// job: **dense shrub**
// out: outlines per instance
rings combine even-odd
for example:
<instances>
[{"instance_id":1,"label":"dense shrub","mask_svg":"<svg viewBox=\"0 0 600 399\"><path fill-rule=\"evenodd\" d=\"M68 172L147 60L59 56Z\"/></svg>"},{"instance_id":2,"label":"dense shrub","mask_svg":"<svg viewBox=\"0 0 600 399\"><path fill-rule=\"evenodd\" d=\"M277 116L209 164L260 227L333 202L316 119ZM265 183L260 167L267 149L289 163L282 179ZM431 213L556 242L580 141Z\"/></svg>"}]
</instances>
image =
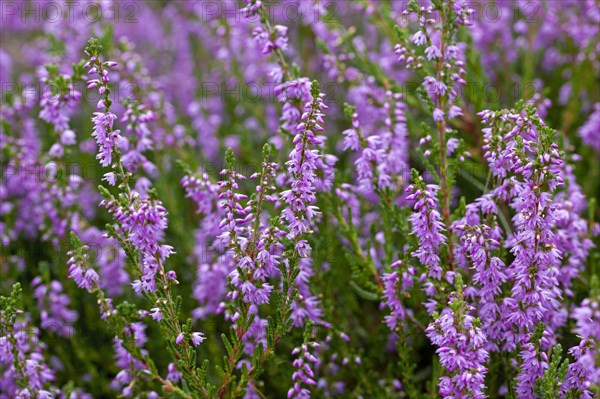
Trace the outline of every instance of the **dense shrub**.
<instances>
[{"instance_id":1,"label":"dense shrub","mask_svg":"<svg viewBox=\"0 0 600 399\"><path fill-rule=\"evenodd\" d=\"M600 192L600 4L597 0L469 1L462 0L396 1L130 1L38 2L3 2L0 78L2 84L0 214L0 398L515 398L593 398L600 392L600 300L597 199Z\"/></svg>"}]
</instances>

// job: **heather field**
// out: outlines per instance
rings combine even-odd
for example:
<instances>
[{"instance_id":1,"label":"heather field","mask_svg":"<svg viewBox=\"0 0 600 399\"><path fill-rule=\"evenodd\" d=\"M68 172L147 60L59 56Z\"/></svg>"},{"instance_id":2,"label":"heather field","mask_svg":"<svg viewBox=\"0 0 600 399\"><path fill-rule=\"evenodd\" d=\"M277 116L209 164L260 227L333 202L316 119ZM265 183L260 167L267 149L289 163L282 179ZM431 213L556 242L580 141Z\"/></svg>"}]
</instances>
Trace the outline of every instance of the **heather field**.
<instances>
[{"instance_id":1,"label":"heather field","mask_svg":"<svg viewBox=\"0 0 600 399\"><path fill-rule=\"evenodd\" d=\"M187 399L590 399L600 397L600 39L600 0L0 0L0 399L90 399L94 398Z\"/></svg>"}]
</instances>

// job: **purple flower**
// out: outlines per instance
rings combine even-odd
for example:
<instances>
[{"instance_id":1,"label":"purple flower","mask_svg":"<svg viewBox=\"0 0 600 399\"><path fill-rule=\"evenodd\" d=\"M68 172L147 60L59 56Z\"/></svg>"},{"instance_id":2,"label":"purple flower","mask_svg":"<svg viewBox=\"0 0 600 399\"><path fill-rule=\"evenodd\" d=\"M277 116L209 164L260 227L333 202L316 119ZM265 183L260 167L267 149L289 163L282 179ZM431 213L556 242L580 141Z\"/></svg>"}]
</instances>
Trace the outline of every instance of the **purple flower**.
<instances>
[{"instance_id":1,"label":"purple flower","mask_svg":"<svg viewBox=\"0 0 600 399\"><path fill-rule=\"evenodd\" d=\"M164 317L161 310L158 308L152 308L151 311L151 316L153 320L159 321L163 319Z\"/></svg>"},{"instance_id":2,"label":"purple flower","mask_svg":"<svg viewBox=\"0 0 600 399\"><path fill-rule=\"evenodd\" d=\"M585 143L591 147L598 152L600 152L600 103L596 103L594 106L594 110L587 121L579 130L579 135Z\"/></svg>"},{"instance_id":3,"label":"purple flower","mask_svg":"<svg viewBox=\"0 0 600 399\"><path fill-rule=\"evenodd\" d=\"M344 135L344 139L343 143L344 145L343 150L348 150L349 149L353 151L357 151L361 146L360 142L360 138L358 133L356 129L359 129L358 114L353 112L352 119L352 128L345 131L341 133Z\"/></svg>"},{"instance_id":4,"label":"purple flower","mask_svg":"<svg viewBox=\"0 0 600 399\"><path fill-rule=\"evenodd\" d=\"M71 145L76 144L76 134L71 130L65 130L61 132L60 139L60 140L63 145Z\"/></svg>"},{"instance_id":5,"label":"purple flower","mask_svg":"<svg viewBox=\"0 0 600 399\"><path fill-rule=\"evenodd\" d=\"M292 352L294 356L299 355L293 362L293 366L295 370L292 375L293 385L288 391L287 396L288 399L309 399L311 395L309 389L303 386L313 386L317 385L315 374L313 367L318 367L319 363L319 359L313 354L321 346L316 342L309 342L295 348Z\"/></svg>"},{"instance_id":6,"label":"purple flower","mask_svg":"<svg viewBox=\"0 0 600 399\"><path fill-rule=\"evenodd\" d=\"M485 376L487 372L485 365L488 358L488 353L484 348L486 341L486 336L478 326L478 321L468 314L475 309L466 304L460 296L450 300L448 305L436 319L426 330L426 334L434 345L438 346L437 352L441 366L445 368L445 375L439 378L440 395L444 398L464 398L468 397L481 399L485 398Z\"/></svg>"},{"instance_id":7,"label":"purple flower","mask_svg":"<svg viewBox=\"0 0 600 399\"><path fill-rule=\"evenodd\" d=\"M570 364L562 387L564 391L575 390L581 393L581 398L592 398L594 394L590 391L590 387L600 385L600 368L597 367L598 347L600 340L600 305L597 297L586 299L579 305L575 309L572 316L576 323L576 327L574 331L581 339L580 344L569 349L569 353L574 357L575 361ZM592 285L597 284L597 279L593 278Z\"/></svg>"},{"instance_id":8,"label":"purple flower","mask_svg":"<svg viewBox=\"0 0 600 399\"><path fill-rule=\"evenodd\" d=\"M257 14L262 6L262 1L260 0L243 0L246 4L246 6L241 10L247 18Z\"/></svg>"},{"instance_id":9,"label":"purple flower","mask_svg":"<svg viewBox=\"0 0 600 399\"><path fill-rule=\"evenodd\" d=\"M320 154L314 147L322 143L313 132L322 130L323 116L322 110L328 109L323 100L324 94L318 94L318 86L313 86L313 91L317 87L312 102L307 103L301 118L302 122L297 127L298 132L293 141L295 146L289 156L290 160L286 164L292 179L291 188L281 193L281 199L288 205L282 213L283 218L288 223L290 232L288 237L293 238L301 235L309 231L312 218L320 213L317 208L313 205L316 200L316 180L317 160Z\"/></svg>"},{"instance_id":10,"label":"purple flower","mask_svg":"<svg viewBox=\"0 0 600 399\"><path fill-rule=\"evenodd\" d=\"M124 208L118 201L106 200L100 202L115 218L120 224L127 240L141 254L141 269L142 275L141 279L134 282L135 292L147 291L154 292L156 288L155 277L159 269L163 269L163 263L173 252L173 248L159 243L164 237L164 233L167 227L167 212L160 201L148 198L142 199L136 192L132 192L130 199L131 203L128 208Z\"/></svg>"},{"instance_id":11,"label":"purple flower","mask_svg":"<svg viewBox=\"0 0 600 399\"><path fill-rule=\"evenodd\" d=\"M286 82L275 87L274 93L276 96L278 101L283 104L281 120L282 124L282 127L293 132L296 132L301 122L301 113L298 108L297 101L302 106L313 101L313 97L311 93L311 82L307 77L303 77L296 80Z\"/></svg>"},{"instance_id":12,"label":"purple flower","mask_svg":"<svg viewBox=\"0 0 600 399\"><path fill-rule=\"evenodd\" d=\"M220 245L218 237L222 231L219 225L226 214L224 209L219 204L219 185L210 181L209 176L205 173L199 176L193 175L185 175L181 182L186 192L186 197L193 200L197 208L196 213L200 215L201 219L195 234L196 245L193 252L198 264L193 294L200 306L192 312L195 318L203 318L210 314L219 313L220 306L228 289L227 282L227 277L234 268L234 261L231 251L227 251ZM213 257L207 257L208 252L214 253Z\"/></svg>"},{"instance_id":13,"label":"purple flower","mask_svg":"<svg viewBox=\"0 0 600 399\"><path fill-rule=\"evenodd\" d=\"M475 294L479 299L478 313L482 323L482 328L488 339L487 348L497 350L498 346L505 337L507 327L502 322L501 311L499 303L502 297L502 284L507 281L506 267L503 261L493 253L500 247L501 231L497 225L474 224L479 221L479 216L471 216L471 221L474 225L460 224L467 222L467 217L453 224L453 229L459 234L461 248L457 250L456 258L461 259L461 250L470 262L469 267L475 270L473 277Z\"/></svg>"},{"instance_id":14,"label":"purple flower","mask_svg":"<svg viewBox=\"0 0 600 399\"><path fill-rule=\"evenodd\" d=\"M262 54L269 54L275 50L278 49L282 51L286 51L288 46L287 27L280 25L275 25L272 30L273 34L271 36L265 27L261 26L254 28L252 33L256 42L262 49Z\"/></svg>"},{"instance_id":15,"label":"purple flower","mask_svg":"<svg viewBox=\"0 0 600 399\"><path fill-rule=\"evenodd\" d=\"M424 35L423 31L419 30L412 36L412 40L416 45L421 46L425 44L427 39L425 33Z\"/></svg>"},{"instance_id":16,"label":"purple flower","mask_svg":"<svg viewBox=\"0 0 600 399\"><path fill-rule=\"evenodd\" d=\"M109 185L114 186L116 183L117 178L115 173L114 172L110 172L105 174L102 180L107 182Z\"/></svg>"},{"instance_id":17,"label":"purple flower","mask_svg":"<svg viewBox=\"0 0 600 399\"><path fill-rule=\"evenodd\" d=\"M180 344L183 340L184 339L184 335L183 333L179 333L177 337L176 338L175 342L176 344Z\"/></svg>"},{"instance_id":18,"label":"purple flower","mask_svg":"<svg viewBox=\"0 0 600 399\"><path fill-rule=\"evenodd\" d=\"M121 370L114 379L112 385L116 389L122 389L123 396L127 395L130 382L135 378L134 373L150 373L142 362L141 362L126 349L123 345L123 340L117 337L114 337L113 344L116 360L116 364ZM133 324L126 328L126 333L133 335L134 342L140 348L146 343L147 339L143 331L145 327L142 322L141 323ZM147 356L147 352L145 349L140 349L141 353Z\"/></svg>"},{"instance_id":19,"label":"purple flower","mask_svg":"<svg viewBox=\"0 0 600 399\"><path fill-rule=\"evenodd\" d=\"M439 206L436 194L440 187L434 185L425 185L422 178L415 173L413 178L414 184L408 186L406 192L409 194L406 199L415 203L410 219L412 226L412 233L419 238L419 246L417 250L413 251L412 255L419 259L420 262L427 267L430 277L439 280L442 276L442 268L440 264L440 246L447 240L443 233L444 229L440 214L438 210Z\"/></svg>"},{"instance_id":20,"label":"purple flower","mask_svg":"<svg viewBox=\"0 0 600 399\"><path fill-rule=\"evenodd\" d=\"M71 252L70 253L71 256L67 262L67 264L69 267L69 277L73 279L79 288L83 288L89 291L91 291L97 287L99 277L95 270L89 267L83 258Z\"/></svg>"},{"instance_id":21,"label":"purple flower","mask_svg":"<svg viewBox=\"0 0 600 399\"><path fill-rule=\"evenodd\" d=\"M53 93L49 91L44 93L40 102L41 110L39 116L41 119L53 125L55 131L59 133L67 130L69 126L70 116L77 103L82 96L81 93L74 89L72 83L69 83L69 85L64 93L53 94ZM71 77L62 77L62 78L71 81ZM50 82L55 85L51 79Z\"/></svg>"},{"instance_id":22,"label":"purple flower","mask_svg":"<svg viewBox=\"0 0 600 399\"><path fill-rule=\"evenodd\" d=\"M444 96L447 91L447 86L442 82L437 80L431 76L427 76L424 80L424 87L432 101L437 102L438 98Z\"/></svg>"},{"instance_id":23,"label":"purple flower","mask_svg":"<svg viewBox=\"0 0 600 399\"><path fill-rule=\"evenodd\" d=\"M203 333L199 332L193 332L191 335L191 339L192 343L195 347L199 346L206 338Z\"/></svg>"},{"instance_id":24,"label":"purple flower","mask_svg":"<svg viewBox=\"0 0 600 399\"><path fill-rule=\"evenodd\" d=\"M270 284L264 283L260 284L257 286L255 282L247 281L241 284L241 292L243 295L243 299L244 301L254 305L260 305L269 302L269 296L273 288ZM234 276L232 278L232 284L236 285L238 284L235 280L238 278Z\"/></svg>"},{"instance_id":25,"label":"purple flower","mask_svg":"<svg viewBox=\"0 0 600 399\"><path fill-rule=\"evenodd\" d=\"M300 270L295 282L299 292L299 296L297 300L292 303L291 317L293 321L293 325L298 327L304 325L306 319L324 325L328 325L322 319L323 313L319 299L312 293L309 284L310 278L315 274L312 266L313 260L309 257L304 258L301 258L298 265Z\"/></svg>"},{"instance_id":26,"label":"purple flower","mask_svg":"<svg viewBox=\"0 0 600 399\"><path fill-rule=\"evenodd\" d=\"M92 121L94 125L94 130L92 134L96 141L99 152L96 157L105 168L113 162L113 152L123 140L119 130L113 130L113 124L117 116L110 111L111 101L108 96L108 87L109 77L108 68L116 64L111 61L101 62L96 55L92 55L86 48L86 53L91 57L89 62L84 67L89 69L89 74L97 74L100 78L88 81L88 88L98 87L98 91L101 97L97 105L98 112L95 112Z\"/></svg>"},{"instance_id":27,"label":"purple flower","mask_svg":"<svg viewBox=\"0 0 600 399\"><path fill-rule=\"evenodd\" d=\"M18 310L14 313L6 313L6 309L0 309L0 359L0 366L1 396L8 398L28 398L47 397L48 389L54 392L60 392L58 388L51 385L56 378L55 373L46 363L42 351L45 346L40 340L40 331L32 325L27 314L25 321L16 321L16 315L24 313Z\"/></svg>"},{"instance_id":28,"label":"purple flower","mask_svg":"<svg viewBox=\"0 0 600 399\"><path fill-rule=\"evenodd\" d=\"M98 229L92 226L90 226L78 232L81 240L89 247L97 249L94 259L95 263L98 267L99 281L100 287L109 295L117 295L121 293L123 288L129 281L129 276L125 269L125 252L120 246L117 240L106 236L106 232Z\"/></svg>"},{"instance_id":29,"label":"purple flower","mask_svg":"<svg viewBox=\"0 0 600 399\"><path fill-rule=\"evenodd\" d=\"M178 382L182 380L183 376L177 369L174 363L169 363L168 368L168 373L166 378L175 384L180 383Z\"/></svg>"},{"instance_id":30,"label":"purple flower","mask_svg":"<svg viewBox=\"0 0 600 399\"><path fill-rule=\"evenodd\" d=\"M383 300L385 304L390 310L390 314L385 317L385 322L390 330L394 331L400 321L405 319L406 315L406 311L399 297L401 288L397 270L396 272L388 273L384 274L382 278L384 283L384 296Z\"/></svg>"},{"instance_id":31,"label":"purple flower","mask_svg":"<svg viewBox=\"0 0 600 399\"><path fill-rule=\"evenodd\" d=\"M442 57L442 54L438 47L434 45L430 45L432 46L427 47L425 51L426 56L428 60L430 60L437 59Z\"/></svg>"},{"instance_id":32,"label":"purple flower","mask_svg":"<svg viewBox=\"0 0 600 399\"><path fill-rule=\"evenodd\" d=\"M538 397L534 392L535 385L538 379L542 377L544 372L548 367L548 359L546 353L540 349L541 340L547 340L549 335L546 331L540 331L538 327L538 331L532 335L531 339L526 338L525 342L521 344L519 355L520 359L521 369L516 378L516 390L517 397L525 399L535 399ZM545 337L543 338L541 332ZM544 327L541 324L539 326Z\"/></svg>"},{"instance_id":33,"label":"purple flower","mask_svg":"<svg viewBox=\"0 0 600 399\"><path fill-rule=\"evenodd\" d=\"M448 113L448 117L451 119L453 119L459 116L463 116L463 112L461 108L455 105L452 105L449 110Z\"/></svg>"},{"instance_id":34,"label":"purple flower","mask_svg":"<svg viewBox=\"0 0 600 399\"><path fill-rule=\"evenodd\" d=\"M498 113L486 111L481 114L488 125L501 125L503 130L486 130L485 156L494 175L504 180L491 194L497 198L510 202L510 207L516 211L512 221L516 231L506 242L515 258L507 268L506 276L512 283L511 297L504 299L500 313L507 326L519 326L514 333L505 338L505 347L509 349L519 349L522 343L526 343L540 321L544 322L550 335L566 321L566 313L559 311L558 299L561 294L557 277L562 255L555 244L553 230L556 223L557 209L552 200L552 193L563 184L562 172L564 165L555 144L543 145L544 141L552 137L554 133L543 125L543 121L529 108L524 113L514 114L506 111ZM541 183L547 183L547 190Z\"/></svg>"},{"instance_id":35,"label":"purple flower","mask_svg":"<svg viewBox=\"0 0 600 399\"><path fill-rule=\"evenodd\" d=\"M110 112L95 112L92 121L94 124L94 130L92 135L96 140L99 150L99 152L96 157L100 162L103 167L109 166L113 160L113 152L122 139L119 130L113 130L113 123L116 118L116 115Z\"/></svg>"},{"instance_id":36,"label":"purple flower","mask_svg":"<svg viewBox=\"0 0 600 399\"><path fill-rule=\"evenodd\" d=\"M167 272L167 278L173 281L176 281L177 279L177 275L175 271L173 270L171 270Z\"/></svg>"},{"instance_id":37,"label":"purple flower","mask_svg":"<svg viewBox=\"0 0 600 399\"><path fill-rule=\"evenodd\" d=\"M157 175L157 169L155 165L147 159L143 152L155 149L155 145L148 123L156 120L156 114L145 105L137 102L128 102L127 109L121 118L121 122L126 124L125 133L125 137L122 137L119 147L123 153L121 159L123 165L128 171L136 172L140 167L150 175Z\"/></svg>"},{"instance_id":38,"label":"purple flower","mask_svg":"<svg viewBox=\"0 0 600 399\"><path fill-rule=\"evenodd\" d=\"M405 105L402 100L402 94L386 91L382 112L386 113L384 121L385 127L380 132L364 137L358 119L358 114L354 111L352 117L353 129L349 130L345 144L345 148L359 149L358 157L355 161L358 186L361 193L368 196L388 188L396 189L396 185L402 184L403 180L407 178L408 164L408 134L404 112ZM354 143L347 141L351 139Z\"/></svg>"},{"instance_id":39,"label":"purple flower","mask_svg":"<svg viewBox=\"0 0 600 399\"><path fill-rule=\"evenodd\" d=\"M36 277L33 281L34 292L40 311L42 328L49 330L63 336L68 337L74 333L73 323L77 320L78 316L77 312L69 309L71 301L68 295L63 293L62 284L58 281L54 280L47 284L43 284L41 277Z\"/></svg>"}]
</instances>

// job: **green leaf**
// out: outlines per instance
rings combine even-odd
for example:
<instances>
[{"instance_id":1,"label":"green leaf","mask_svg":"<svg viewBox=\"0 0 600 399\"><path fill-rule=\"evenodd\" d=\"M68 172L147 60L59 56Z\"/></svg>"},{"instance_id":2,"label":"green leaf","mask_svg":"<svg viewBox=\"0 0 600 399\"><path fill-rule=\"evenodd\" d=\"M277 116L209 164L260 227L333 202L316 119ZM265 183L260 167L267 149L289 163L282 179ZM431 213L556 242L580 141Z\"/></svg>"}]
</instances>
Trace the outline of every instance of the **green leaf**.
<instances>
[{"instance_id":1,"label":"green leaf","mask_svg":"<svg viewBox=\"0 0 600 399\"><path fill-rule=\"evenodd\" d=\"M350 285L359 296L364 299L372 301L379 301L381 298L379 293L368 291L360 287L356 282L351 280Z\"/></svg>"}]
</instances>

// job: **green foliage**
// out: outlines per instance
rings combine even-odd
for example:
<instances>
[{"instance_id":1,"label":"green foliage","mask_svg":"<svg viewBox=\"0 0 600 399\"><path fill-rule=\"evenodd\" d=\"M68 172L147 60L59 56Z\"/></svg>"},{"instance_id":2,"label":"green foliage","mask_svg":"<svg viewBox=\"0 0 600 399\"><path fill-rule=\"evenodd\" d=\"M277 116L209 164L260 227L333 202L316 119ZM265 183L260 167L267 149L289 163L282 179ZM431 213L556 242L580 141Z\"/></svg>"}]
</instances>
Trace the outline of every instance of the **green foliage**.
<instances>
[{"instance_id":1,"label":"green foliage","mask_svg":"<svg viewBox=\"0 0 600 399\"><path fill-rule=\"evenodd\" d=\"M12 285L12 290L9 296L0 296L0 304L1 314L0 323L2 323L3 329L7 328L11 328L14 323L15 318L20 312L17 306L19 302L21 293L22 293L22 288L20 283L16 283Z\"/></svg>"},{"instance_id":2,"label":"green foliage","mask_svg":"<svg viewBox=\"0 0 600 399\"><path fill-rule=\"evenodd\" d=\"M552 356L548 368L544 373L543 377L539 377L536 383L536 392L540 399L556 399L563 398L563 394L561 391L561 387L564 382L568 369L569 363L568 359L563 361L562 354L562 346L558 344L552 349Z\"/></svg>"}]
</instances>

